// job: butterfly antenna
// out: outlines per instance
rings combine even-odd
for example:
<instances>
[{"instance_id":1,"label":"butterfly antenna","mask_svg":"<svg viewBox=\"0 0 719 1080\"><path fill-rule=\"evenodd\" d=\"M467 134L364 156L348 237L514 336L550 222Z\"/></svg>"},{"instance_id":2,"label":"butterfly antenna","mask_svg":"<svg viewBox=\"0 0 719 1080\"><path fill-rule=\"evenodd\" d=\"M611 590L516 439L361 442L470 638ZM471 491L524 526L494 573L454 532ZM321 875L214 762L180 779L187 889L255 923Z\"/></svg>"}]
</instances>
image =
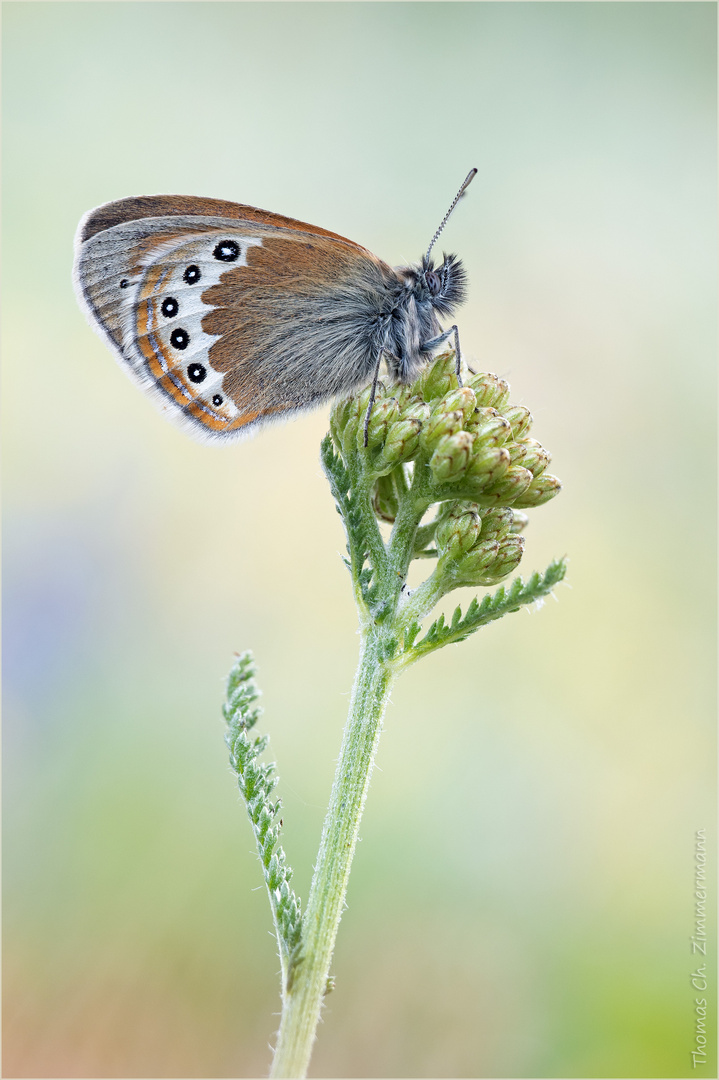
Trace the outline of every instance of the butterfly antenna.
<instances>
[{"instance_id":1,"label":"butterfly antenna","mask_svg":"<svg viewBox=\"0 0 719 1080\"><path fill-rule=\"evenodd\" d=\"M429 256L434 245L439 237L457 204L469 185L477 174L477 168L473 168L468 174L453 201L439 226L432 239L424 260L429 261Z\"/></svg>"}]
</instances>

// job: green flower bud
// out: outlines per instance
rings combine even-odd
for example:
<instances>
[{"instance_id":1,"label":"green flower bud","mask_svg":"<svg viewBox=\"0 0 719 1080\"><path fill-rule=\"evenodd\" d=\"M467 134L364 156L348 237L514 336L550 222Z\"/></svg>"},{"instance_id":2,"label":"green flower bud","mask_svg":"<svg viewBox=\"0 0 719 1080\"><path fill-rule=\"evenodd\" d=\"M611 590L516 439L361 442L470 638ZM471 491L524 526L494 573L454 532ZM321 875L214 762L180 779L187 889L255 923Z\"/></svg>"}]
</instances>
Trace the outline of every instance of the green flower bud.
<instances>
[{"instance_id":1,"label":"green flower bud","mask_svg":"<svg viewBox=\"0 0 719 1080\"><path fill-rule=\"evenodd\" d=\"M442 397L452 389L457 387L455 354L452 350L439 355L425 370L414 385L414 392L418 394L427 402Z\"/></svg>"},{"instance_id":2,"label":"green flower bud","mask_svg":"<svg viewBox=\"0 0 719 1080\"><path fill-rule=\"evenodd\" d=\"M332 407L330 413L330 425L331 433L336 444L341 450L341 435L352 412L353 398L343 398L336 401Z\"/></svg>"},{"instance_id":3,"label":"green flower bud","mask_svg":"<svg viewBox=\"0 0 719 1080\"><path fill-rule=\"evenodd\" d=\"M510 505L528 490L533 480L533 476L530 471L520 466L510 466L498 481L483 491L483 500L491 499L495 504Z\"/></svg>"},{"instance_id":4,"label":"green flower bud","mask_svg":"<svg viewBox=\"0 0 719 1080\"><path fill-rule=\"evenodd\" d=\"M524 538L520 536L510 536L500 542L498 552L493 562L489 565L481 582L485 585L494 585L513 572L518 566L522 558L524 547Z\"/></svg>"},{"instance_id":5,"label":"green flower bud","mask_svg":"<svg viewBox=\"0 0 719 1080\"><path fill-rule=\"evenodd\" d=\"M397 395L396 391L400 388L395 384L388 388L382 380L378 380L376 388L373 409L381 402L386 399L397 399ZM358 414L363 418L366 414L372 392L372 384L370 383L357 394L356 398Z\"/></svg>"},{"instance_id":6,"label":"green flower bud","mask_svg":"<svg viewBox=\"0 0 719 1080\"><path fill-rule=\"evenodd\" d=\"M385 441L389 427L399 415L399 407L396 398L386 397L374 401L368 427L367 448L374 449ZM364 422L359 428L356 436L359 449L364 448Z\"/></svg>"},{"instance_id":7,"label":"green flower bud","mask_svg":"<svg viewBox=\"0 0 719 1080\"><path fill-rule=\"evenodd\" d=\"M450 500L446 501L441 504L441 517L448 517L452 515L459 515L470 512L480 514L480 508L478 503L468 500L463 499L461 500Z\"/></svg>"},{"instance_id":8,"label":"green flower bud","mask_svg":"<svg viewBox=\"0 0 719 1080\"><path fill-rule=\"evenodd\" d=\"M474 414L476 406L476 397L473 390L466 385L452 390L432 406L432 414L445 413L461 410L465 422Z\"/></svg>"},{"instance_id":9,"label":"green flower bud","mask_svg":"<svg viewBox=\"0 0 719 1080\"><path fill-rule=\"evenodd\" d=\"M371 396L371 385L367 385L356 397L358 415L360 414L364 415L369 405L369 401ZM378 383L376 394L376 399L378 400L382 397L383 385L382 383Z\"/></svg>"},{"instance_id":10,"label":"green flower bud","mask_svg":"<svg viewBox=\"0 0 719 1080\"><path fill-rule=\"evenodd\" d=\"M470 550L479 540L482 524L478 513L474 510L461 510L454 510L440 521L435 533L435 540L439 554L448 558L456 559ZM459 507L461 503L454 504Z\"/></svg>"},{"instance_id":11,"label":"green flower bud","mask_svg":"<svg viewBox=\"0 0 719 1080\"><path fill-rule=\"evenodd\" d=\"M343 438L346 447L354 449L350 440L360 449L364 449L364 425L371 393L371 387L367 386L356 396L349 400L354 403L351 417L346 426ZM378 384L376 401L373 407L373 412L380 395L380 384Z\"/></svg>"},{"instance_id":12,"label":"green flower bud","mask_svg":"<svg viewBox=\"0 0 719 1080\"><path fill-rule=\"evenodd\" d=\"M484 445L491 446L503 445L512 435L511 424L497 410L491 407L483 407L475 410L466 424L466 429L475 433Z\"/></svg>"},{"instance_id":13,"label":"green flower bud","mask_svg":"<svg viewBox=\"0 0 719 1080\"><path fill-rule=\"evenodd\" d=\"M521 406L511 406L502 410L503 414L510 423L514 440L518 441L528 434L533 419L529 410Z\"/></svg>"},{"instance_id":14,"label":"green flower bud","mask_svg":"<svg viewBox=\"0 0 719 1080\"><path fill-rule=\"evenodd\" d=\"M396 517L398 505L394 484L390 475L385 475L378 479L375 486L373 496L373 509L378 519L393 524Z\"/></svg>"},{"instance_id":15,"label":"green flower bud","mask_svg":"<svg viewBox=\"0 0 719 1080\"><path fill-rule=\"evenodd\" d=\"M414 404L423 404L422 399L417 395L414 387L406 384L399 384L393 388L393 395L397 398L400 409L400 412L404 413L405 408L412 406Z\"/></svg>"},{"instance_id":16,"label":"green flower bud","mask_svg":"<svg viewBox=\"0 0 719 1080\"><path fill-rule=\"evenodd\" d=\"M508 402L510 391L507 382L492 373L477 373L468 380L468 385L475 391L478 407L491 406L501 411Z\"/></svg>"},{"instance_id":17,"label":"green flower bud","mask_svg":"<svg viewBox=\"0 0 719 1080\"><path fill-rule=\"evenodd\" d=\"M475 545L469 552L457 561L450 571L457 584L480 584L484 575L493 564L499 554L500 546L496 540L489 540Z\"/></svg>"},{"instance_id":18,"label":"green flower bud","mask_svg":"<svg viewBox=\"0 0 719 1080\"><path fill-rule=\"evenodd\" d=\"M419 446L420 433L422 428L420 420L412 418L402 419L396 421L390 425L381 455L381 461L393 467L400 462L409 461L415 454Z\"/></svg>"},{"instance_id":19,"label":"green flower bud","mask_svg":"<svg viewBox=\"0 0 719 1080\"><path fill-rule=\"evenodd\" d=\"M529 523L529 516L512 507L513 522L511 528L511 533L518 535L526 528Z\"/></svg>"},{"instance_id":20,"label":"green flower bud","mask_svg":"<svg viewBox=\"0 0 719 1080\"><path fill-rule=\"evenodd\" d=\"M531 471L535 479L544 472L551 460L551 456L537 440L530 438L517 445L522 446L526 448L526 453L520 463L526 468Z\"/></svg>"},{"instance_id":21,"label":"green flower bud","mask_svg":"<svg viewBox=\"0 0 719 1080\"><path fill-rule=\"evenodd\" d=\"M454 434L443 436L439 441L429 463L434 480L438 483L451 482L459 480L466 470L470 460L474 438L471 434L465 431L458 431Z\"/></svg>"},{"instance_id":22,"label":"green flower bud","mask_svg":"<svg viewBox=\"0 0 719 1080\"><path fill-rule=\"evenodd\" d=\"M459 409L451 412L440 412L431 414L426 423L422 425L421 440L422 447L428 451L435 448L444 437L453 435L462 429L463 415Z\"/></svg>"},{"instance_id":23,"label":"green flower bud","mask_svg":"<svg viewBox=\"0 0 719 1080\"><path fill-rule=\"evenodd\" d=\"M485 446L478 439L475 443L475 449L466 472L465 478L478 493L499 480L510 467L510 455L505 447Z\"/></svg>"},{"instance_id":24,"label":"green flower bud","mask_svg":"<svg viewBox=\"0 0 719 1080\"><path fill-rule=\"evenodd\" d=\"M354 396L338 400L332 407L330 415L330 429L333 440L340 451L344 441L353 439L359 419L359 405L358 398Z\"/></svg>"},{"instance_id":25,"label":"green flower bud","mask_svg":"<svg viewBox=\"0 0 719 1080\"><path fill-rule=\"evenodd\" d=\"M481 538L483 542L491 539L501 541L511 533L513 521L513 513L509 506L481 510Z\"/></svg>"},{"instance_id":26,"label":"green flower bud","mask_svg":"<svg viewBox=\"0 0 719 1080\"><path fill-rule=\"evenodd\" d=\"M543 473L542 475L533 480L527 489L516 501L517 507L530 508L542 505L554 497L560 492L562 485L558 478L550 474Z\"/></svg>"},{"instance_id":27,"label":"green flower bud","mask_svg":"<svg viewBox=\"0 0 719 1080\"><path fill-rule=\"evenodd\" d=\"M430 418L431 410L429 405L418 400L413 400L403 408L401 405L401 418L406 419L418 419L423 426Z\"/></svg>"}]
</instances>

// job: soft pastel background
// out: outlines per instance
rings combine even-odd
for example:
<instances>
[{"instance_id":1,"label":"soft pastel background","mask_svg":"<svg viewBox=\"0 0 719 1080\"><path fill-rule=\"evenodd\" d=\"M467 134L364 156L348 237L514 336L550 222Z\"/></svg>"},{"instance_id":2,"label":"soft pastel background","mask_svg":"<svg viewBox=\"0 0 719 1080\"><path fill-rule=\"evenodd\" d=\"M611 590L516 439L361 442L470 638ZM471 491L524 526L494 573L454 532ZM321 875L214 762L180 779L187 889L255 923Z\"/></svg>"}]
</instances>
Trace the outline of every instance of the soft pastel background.
<instances>
[{"instance_id":1,"label":"soft pastel background","mask_svg":"<svg viewBox=\"0 0 719 1080\"><path fill-rule=\"evenodd\" d=\"M219 704L234 649L255 649L284 804L286 847L306 896L356 660L355 622L338 521L317 458L327 410L224 450L194 444L162 419L122 373L76 307L70 280L73 234L80 215L96 204L135 193L176 192L220 196L294 215L355 238L392 263L418 258L470 165L480 174L442 239L466 260L472 293L460 317L463 345L479 367L507 376L566 485L561 498L532 514L523 570L569 554L569 584L539 611L521 613L416 667L399 683L386 722L334 964L338 990L329 997L311 1072L318 1077L673 1077L714 1075L715 1062L693 1071L693 846L697 828L714 844L714 586L715 5L707 3L227 3L6 3L4 8L5 252L5 1073L9 1077L241 1077L265 1074L278 1010L277 962L251 834L227 768Z\"/></svg>"}]
</instances>

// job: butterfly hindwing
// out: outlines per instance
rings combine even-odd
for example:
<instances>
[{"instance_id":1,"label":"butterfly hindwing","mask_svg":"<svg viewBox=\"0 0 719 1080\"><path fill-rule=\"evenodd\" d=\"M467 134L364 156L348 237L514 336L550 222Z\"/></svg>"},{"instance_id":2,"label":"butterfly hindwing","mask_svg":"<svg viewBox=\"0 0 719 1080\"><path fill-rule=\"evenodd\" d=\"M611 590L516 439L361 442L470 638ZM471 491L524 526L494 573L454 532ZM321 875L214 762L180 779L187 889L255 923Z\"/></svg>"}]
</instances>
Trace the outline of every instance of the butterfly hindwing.
<instances>
[{"instance_id":1,"label":"butterfly hindwing","mask_svg":"<svg viewBox=\"0 0 719 1080\"><path fill-rule=\"evenodd\" d=\"M239 409L223 385L224 374L213 367L208 353L218 336L204 330L203 322L211 309L204 298L208 289L218 284L229 263L246 267L249 247L261 245L261 239L234 232L209 230L200 234L185 234L180 242L166 242L148 255L132 291L123 321L123 351L130 359L139 375L146 377L148 388L161 394L177 412L176 418L200 433L227 437L258 418Z\"/></svg>"},{"instance_id":2,"label":"butterfly hindwing","mask_svg":"<svg viewBox=\"0 0 719 1080\"><path fill-rule=\"evenodd\" d=\"M278 215L218 200L191 200L193 213L180 213L182 197L126 199L97 209L80 224L76 258L76 283L90 314L129 373L164 407L169 416L199 438L237 438L250 426L286 412L305 408L367 381L375 362L376 344L372 339L373 315L380 310L388 285L396 282L396 273L365 249L336 235ZM197 214L198 202L213 214Z\"/></svg>"}]
</instances>

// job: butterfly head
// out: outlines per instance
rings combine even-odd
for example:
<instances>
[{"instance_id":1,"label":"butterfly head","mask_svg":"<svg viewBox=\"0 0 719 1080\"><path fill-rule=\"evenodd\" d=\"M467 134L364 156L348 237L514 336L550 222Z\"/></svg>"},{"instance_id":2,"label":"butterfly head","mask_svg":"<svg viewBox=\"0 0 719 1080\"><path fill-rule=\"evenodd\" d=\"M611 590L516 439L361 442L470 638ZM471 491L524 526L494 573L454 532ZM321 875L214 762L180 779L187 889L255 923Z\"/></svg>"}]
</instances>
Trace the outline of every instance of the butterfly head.
<instances>
[{"instance_id":1,"label":"butterfly head","mask_svg":"<svg viewBox=\"0 0 719 1080\"><path fill-rule=\"evenodd\" d=\"M415 273L413 291L419 301L429 302L439 315L450 315L466 298L466 273L462 263L455 254L445 254L441 263L435 265L427 256L423 257L421 265Z\"/></svg>"}]
</instances>

